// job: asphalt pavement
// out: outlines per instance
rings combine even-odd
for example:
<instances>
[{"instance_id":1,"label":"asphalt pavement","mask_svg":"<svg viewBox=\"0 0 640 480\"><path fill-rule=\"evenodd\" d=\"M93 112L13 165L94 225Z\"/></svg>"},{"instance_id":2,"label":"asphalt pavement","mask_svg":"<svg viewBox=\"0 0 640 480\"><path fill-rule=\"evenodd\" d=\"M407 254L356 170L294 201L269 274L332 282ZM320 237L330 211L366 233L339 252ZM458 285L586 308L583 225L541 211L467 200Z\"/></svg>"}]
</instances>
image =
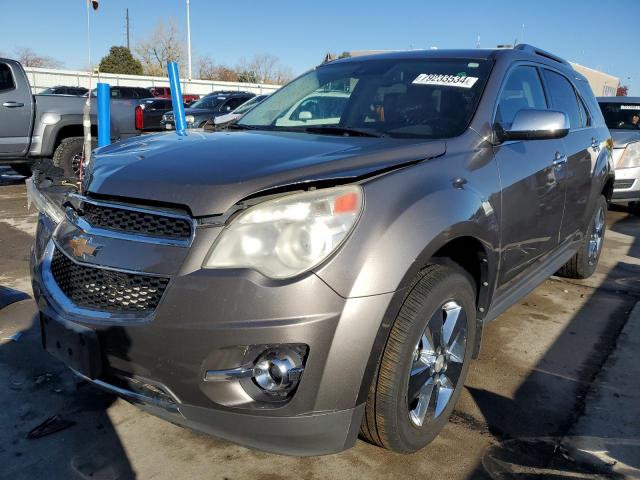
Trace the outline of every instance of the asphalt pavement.
<instances>
[{"instance_id":1,"label":"asphalt pavement","mask_svg":"<svg viewBox=\"0 0 640 480\"><path fill-rule=\"evenodd\" d=\"M359 440L352 450L330 456L306 458L287 457L255 451L162 421L123 401L78 382L64 366L42 351L38 326L32 321L36 308L30 296L28 253L35 231L36 214L27 210L24 179L0 167L0 406L0 478L95 479L227 479L231 480L427 478L442 479L561 479L640 478L640 389L638 380L640 353L640 306L630 315L640 297L640 218L628 215L624 208L609 212L605 245L597 275L583 282L552 277L486 328L480 359L472 363L464 390L450 423L433 443L416 454L405 456L385 451ZM62 430L37 438L26 438L29 432L48 418L57 416L52 424ZM18 300L2 308L2 298Z\"/></svg>"}]
</instances>

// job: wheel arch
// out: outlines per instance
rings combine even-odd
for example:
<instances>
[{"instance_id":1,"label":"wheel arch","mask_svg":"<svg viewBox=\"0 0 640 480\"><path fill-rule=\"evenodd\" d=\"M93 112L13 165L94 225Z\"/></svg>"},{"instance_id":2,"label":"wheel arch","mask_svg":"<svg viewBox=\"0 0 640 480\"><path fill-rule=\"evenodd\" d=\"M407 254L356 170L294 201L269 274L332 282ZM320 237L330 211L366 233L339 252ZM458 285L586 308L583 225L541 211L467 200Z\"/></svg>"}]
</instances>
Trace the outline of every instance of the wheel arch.
<instances>
[{"instance_id":1,"label":"wheel arch","mask_svg":"<svg viewBox=\"0 0 640 480\"><path fill-rule=\"evenodd\" d=\"M469 234L470 225L458 225L436 237L424 250L404 276L401 286L395 293L386 311L375 340L359 392L357 404L366 401L370 386L380 361L394 321L410 291L420 277L420 273L429 265L438 264L463 271L472 281L476 290L476 332L472 358L479 358L485 314L491 301L497 274L497 254L487 242L482 240L480 235ZM458 231L458 235L451 236L451 230Z\"/></svg>"}]
</instances>

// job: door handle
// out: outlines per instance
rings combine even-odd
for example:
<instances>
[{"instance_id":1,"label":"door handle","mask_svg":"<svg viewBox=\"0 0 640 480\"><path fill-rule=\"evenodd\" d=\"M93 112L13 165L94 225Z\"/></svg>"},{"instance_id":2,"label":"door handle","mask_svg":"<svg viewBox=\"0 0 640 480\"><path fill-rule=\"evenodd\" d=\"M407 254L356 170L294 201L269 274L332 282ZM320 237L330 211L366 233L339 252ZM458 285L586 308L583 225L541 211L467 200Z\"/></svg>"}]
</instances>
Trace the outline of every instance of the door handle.
<instances>
[{"instance_id":1,"label":"door handle","mask_svg":"<svg viewBox=\"0 0 640 480\"><path fill-rule=\"evenodd\" d=\"M556 152L555 157L553 163L552 163L554 167L558 167L563 165L567 163L567 157L566 155L562 155L560 152Z\"/></svg>"},{"instance_id":2,"label":"door handle","mask_svg":"<svg viewBox=\"0 0 640 480\"><path fill-rule=\"evenodd\" d=\"M12 108L23 107L25 103L10 101L2 103L3 107Z\"/></svg>"},{"instance_id":3,"label":"door handle","mask_svg":"<svg viewBox=\"0 0 640 480\"><path fill-rule=\"evenodd\" d=\"M592 138L591 146L595 152L599 152L600 150L600 142L596 138Z\"/></svg>"}]
</instances>

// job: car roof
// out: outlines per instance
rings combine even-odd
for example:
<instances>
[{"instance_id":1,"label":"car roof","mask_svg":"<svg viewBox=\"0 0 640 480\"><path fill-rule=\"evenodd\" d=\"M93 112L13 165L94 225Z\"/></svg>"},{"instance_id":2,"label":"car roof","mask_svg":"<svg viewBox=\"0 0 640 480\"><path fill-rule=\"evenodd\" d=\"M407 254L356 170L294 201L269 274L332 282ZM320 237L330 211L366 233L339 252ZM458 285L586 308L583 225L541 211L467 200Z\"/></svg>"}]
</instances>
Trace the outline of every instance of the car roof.
<instances>
[{"instance_id":1,"label":"car roof","mask_svg":"<svg viewBox=\"0 0 640 480\"><path fill-rule=\"evenodd\" d=\"M491 60L499 59L512 60L528 60L543 63L570 72L572 76L585 80L584 76L573 69L569 62L554 54L529 44L519 44L514 47L509 46L490 49L438 49L382 52L343 58L329 61L328 64L355 62L377 59L400 60L425 59L458 59Z\"/></svg>"},{"instance_id":2,"label":"car roof","mask_svg":"<svg viewBox=\"0 0 640 480\"><path fill-rule=\"evenodd\" d=\"M603 103L640 103L640 97L614 96L609 97L597 97L597 101Z\"/></svg>"}]
</instances>

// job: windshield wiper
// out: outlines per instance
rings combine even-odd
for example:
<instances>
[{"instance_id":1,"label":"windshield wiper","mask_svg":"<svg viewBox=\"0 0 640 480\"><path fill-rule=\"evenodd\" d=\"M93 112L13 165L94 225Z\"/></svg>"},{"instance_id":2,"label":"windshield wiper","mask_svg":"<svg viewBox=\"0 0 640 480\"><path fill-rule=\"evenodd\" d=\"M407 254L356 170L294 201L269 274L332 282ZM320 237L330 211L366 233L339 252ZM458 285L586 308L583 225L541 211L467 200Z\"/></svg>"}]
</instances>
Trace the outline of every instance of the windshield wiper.
<instances>
[{"instance_id":1,"label":"windshield wiper","mask_svg":"<svg viewBox=\"0 0 640 480\"><path fill-rule=\"evenodd\" d=\"M314 133L334 135L356 136L365 137L383 137L385 134L373 132L369 130L335 126L311 126L304 128L304 131L310 133Z\"/></svg>"},{"instance_id":2,"label":"windshield wiper","mask_svg":"<svg viewBox=\"0 0 640 480\"><path fill-rule=\"evenodd\" d=\"M239 130L253 130L257 129L257 127L231 122L226 127L226 129Z\"/></svg>"}]
</instances>

